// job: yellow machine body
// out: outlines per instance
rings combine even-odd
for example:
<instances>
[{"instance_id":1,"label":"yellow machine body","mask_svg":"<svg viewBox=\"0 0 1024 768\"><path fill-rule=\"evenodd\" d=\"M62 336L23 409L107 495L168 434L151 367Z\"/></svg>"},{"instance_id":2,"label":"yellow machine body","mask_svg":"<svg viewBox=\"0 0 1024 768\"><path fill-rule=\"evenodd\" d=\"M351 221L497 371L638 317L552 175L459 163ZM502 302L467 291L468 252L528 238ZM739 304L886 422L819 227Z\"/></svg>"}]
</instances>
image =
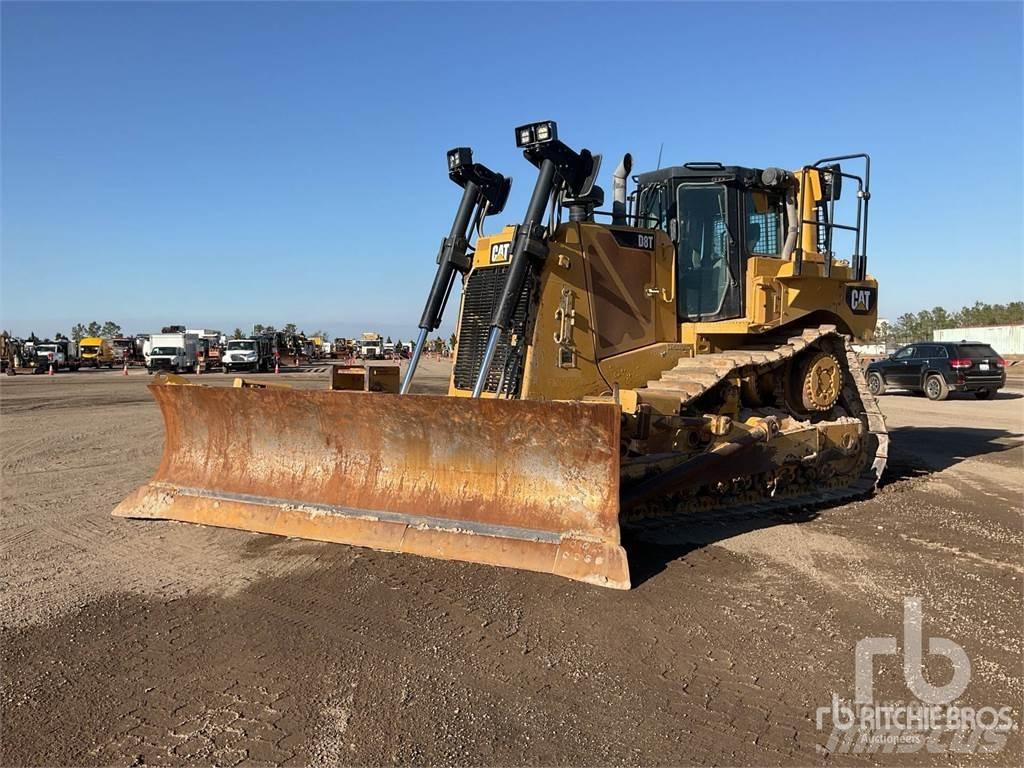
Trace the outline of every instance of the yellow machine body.
<instances>
[{"instance_id":1,"label":"yellow machine body","mask_svg":"<svg viewBox=\"0 0 1024 768\"><path fill-rule=\"evenodd\" d=\"M231 389L189 385L183 380L162 380L151 386L167 426L163 458L155 478L117 506L116 516L171 519L545 572L613 588L628 588L631 580L621 530L632 519L667 517L767 500L801 499L809 486L841 495L873 485L884 464L884 422L866 391L848 340L871 338L876 320L877 282L848 263L818 252L819 228L804 222L798 246L785 256L752 254L742 262L742 314L726 319L693 321L680 317L678 291L690 290L671 231L666 229L604 224L589 218L550 225L544 260L534 268L516 310L517 318L481 398L470 397L491 314L517 233L513 227L479 237L463 283L454 366L447 397L336 390L310 391L243 385ZM811 220L826 194L817 169L794 172L790 200L800 200L802 220Z\"/></svg>"}]
</instances>

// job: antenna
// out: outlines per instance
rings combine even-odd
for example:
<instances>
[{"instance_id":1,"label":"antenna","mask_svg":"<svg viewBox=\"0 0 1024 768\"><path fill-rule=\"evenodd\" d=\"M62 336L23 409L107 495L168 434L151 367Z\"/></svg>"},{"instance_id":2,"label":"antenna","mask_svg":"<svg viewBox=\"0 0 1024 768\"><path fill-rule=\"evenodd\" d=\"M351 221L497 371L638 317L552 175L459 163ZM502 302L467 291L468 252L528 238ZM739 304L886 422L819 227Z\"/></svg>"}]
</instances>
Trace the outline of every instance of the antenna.
<instances>
[{"instance_id":1,"label":"antenna","mask_svg":"<svg viewBox=\"0 0 1024 768\"><path fill-rule=\"evenodd\" d=\"M656 170L659 170L661 165L663 148L664 148L664 142L662 142L660 146L659 151L658 157L657 166Z\"/></svg>"}]
</instances>

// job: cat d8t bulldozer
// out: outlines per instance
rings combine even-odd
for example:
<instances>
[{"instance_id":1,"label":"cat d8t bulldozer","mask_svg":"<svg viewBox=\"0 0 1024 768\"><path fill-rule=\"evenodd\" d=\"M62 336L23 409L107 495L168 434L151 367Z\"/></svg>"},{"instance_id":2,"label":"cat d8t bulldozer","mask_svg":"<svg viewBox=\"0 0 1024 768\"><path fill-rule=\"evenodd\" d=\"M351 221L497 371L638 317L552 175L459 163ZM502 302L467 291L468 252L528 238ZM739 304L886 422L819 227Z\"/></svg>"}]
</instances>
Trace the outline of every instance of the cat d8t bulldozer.
<instances>
[{"instance_id":1,"label":"cat d8t bulldozer","mask_svg":"<svg viewBox=\"0 0 1024 768\"><path fill-rule=\"evenodd\" d=\"M885 464L887 438L883 418L867 388L851 341L871 338L876 320L878 283L866 273L870 161L866 154L827 158L791 171L696 162L633 175L629 154L615 168L611 211L601 211L605 195L597 183L601 156L567 146L551 121L517 127L516 142L538 174L522 223L482 235L484 220L504 208L511 181L475 162L466 147L448 152L448 173L464 190L450 233L441 243L436 276L420 323L420 337L398 394L294 390L277 387L222 388L165 383L151 385L166 422L166 443L156 477L117 506L117 516L172 519L546 572L609 587L630 587L623 529L686 525L704 515L825 504L873 491ZM462 284L456 351L447 397L410 393L418 357L460 278ZM838 232L854 243L849 258L836 258L832 240Z\"/></svg>"}]
</instances>

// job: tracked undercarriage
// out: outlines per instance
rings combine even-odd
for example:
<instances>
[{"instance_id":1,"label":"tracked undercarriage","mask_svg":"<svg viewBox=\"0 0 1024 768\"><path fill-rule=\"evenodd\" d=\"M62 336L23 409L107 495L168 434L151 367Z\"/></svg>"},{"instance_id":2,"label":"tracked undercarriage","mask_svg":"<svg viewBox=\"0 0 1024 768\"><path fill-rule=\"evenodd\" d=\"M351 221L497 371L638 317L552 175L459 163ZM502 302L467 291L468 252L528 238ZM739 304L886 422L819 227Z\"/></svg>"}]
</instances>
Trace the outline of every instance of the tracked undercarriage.
<instances>
[{"instance_id":1,"label":"tracked undercarriage","mask_svg":"<svg viewBox=\"0 0 1024 768\"><path fill-rule=\"evenodd\" d=\"M888 436L882 414L868 389L855 351L833 325L804 330L800 336L759 338L756 344L683 360L637 392L639 414L628 419L623 431L621 467L621 520L625 526L669 521L685 513L758 508L777 510L836 501L872 492L887 463ZM678 403L675 413L665 414Z\"/></svg>"}]
</instances>

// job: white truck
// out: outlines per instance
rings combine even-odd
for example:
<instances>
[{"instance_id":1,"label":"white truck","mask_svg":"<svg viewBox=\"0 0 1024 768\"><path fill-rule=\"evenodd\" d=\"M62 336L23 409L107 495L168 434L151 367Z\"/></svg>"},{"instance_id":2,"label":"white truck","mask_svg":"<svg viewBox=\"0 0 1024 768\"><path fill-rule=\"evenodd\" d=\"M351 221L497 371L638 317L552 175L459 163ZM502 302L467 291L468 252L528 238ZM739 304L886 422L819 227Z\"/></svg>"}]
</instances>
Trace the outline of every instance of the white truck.
<instances>
[{"instance_id":1,"label":"white truck","mask_svg":"<svg viewBox=\"0 0 1024 768\"><path fill-rule=\"evenodd\" d=\"M196 370L198 338L195 334L183 332L153 334L148 342L150 347L147 362L147 370L149 374L162 370L178 373L185 371L192 371Z\"/></svg>"},{"instance_id":2,"label":"white truck","mask_svg":"<svg viewBox=\"0 0 1024 768\"><path fill-rule=\"evenodd\" d=\"M246 339L229 339L221 359L222 369L225 374L241 370L259 372L272 370L274 366L274 353L272 339L266 336L256 336Z\"/></svg>"},{"instance_id":3,"label":"white truck","mask_svg":"<svg viewBox=\"0 0 1024 768\"><path fill-rule=\"evenodd\" d=\"M56 372L62 369L77 371L81 364L77 343L66 339L60 339L53 341L48 340L35 344L35 349L37 365L36 372L47 372L51 368Z\"/></svg>"}]
</instances>

